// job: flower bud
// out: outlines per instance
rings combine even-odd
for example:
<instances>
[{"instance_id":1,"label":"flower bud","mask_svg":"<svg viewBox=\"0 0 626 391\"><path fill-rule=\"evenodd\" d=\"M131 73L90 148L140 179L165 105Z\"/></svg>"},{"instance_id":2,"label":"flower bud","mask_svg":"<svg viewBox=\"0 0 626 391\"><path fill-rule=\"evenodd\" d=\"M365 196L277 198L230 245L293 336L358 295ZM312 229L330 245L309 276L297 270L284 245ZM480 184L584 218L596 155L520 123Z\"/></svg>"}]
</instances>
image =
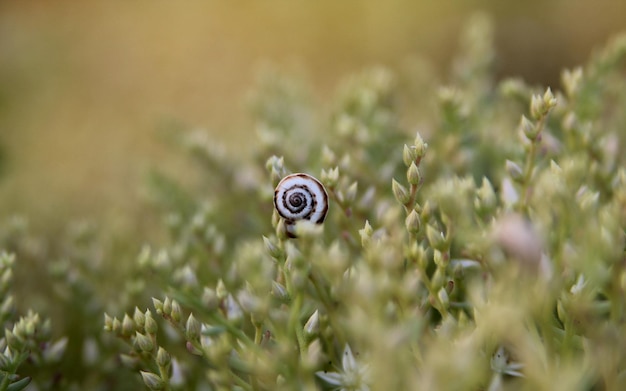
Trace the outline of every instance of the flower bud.
<instances>
[{"instance_id":1,"label":"flower bud","mask_svg":"<svg viewBox=\"0 0 626 391\"><path fill-rule=\"evenodd\" d=\"M164 388L165 384L163 380L157 375L153 373L145 371L140 371L140 373L144 382L144 383L149 389L154 390L160 390Z\"/></svg>"},{"instance_id":2,"label":"flower bud","mask_svg":"<svg viewBox=\"0 0 626 391\"><path fill-rule=\"evenodd\" d=\"M370 224L368 220L366 220L364 228L363 228L359 230L359 234L361 238L361 243L364 248L370 241L373 233L373 229Z\"/></svg>"},{"instance_id":3,"label":"flower bud","mask_svg":"<svg viewBox=\"0 0 626 391\"><path fill-rule=\"evenodd\" d=\"M422 207L420 215L421 215L422 222L427 223L428 223L433 215L434 212L432 204L427 200Z\"/></svg>"},{"instance_id":4,"label":"flower bud","mask_svg":"<svg viewBox=\"0 0 626 391\"><path fill-rule=\"evenodd\" d=\"M307 346L306 354L303 358L302 363L303 368L317 368L321 365L324 358L323 350L319 339L315 339Z\"/></svg>"},{"instance_id":5,"label":"flower bud","mask_svg":"<svg viewBox=\"0 0 626 391\"><path fill-rule=\"evenodd\" d=\"M21 318L19 323L18 321L18 325L20 325L21 332L23 336L29 339L33 338L38 327L40 323L39 315L36 313L34 317L30 317L24 318L23 324Z\"/></svg>"},{"instance_id":6,"label":"flower bud","mask_svg":"<svg viewBox=\"0 0 626 391\"><path fill-rule=\"evenodd\" d=\"M193 315L194 314L190 314L187 320L186 325L186 329L185 331L187 340L192 341L200 340L199 339L201 331L201 326L200 322L197 321Z\"/></svg>"},{"instance_id":7,"label":"flower bud","mask_svg":"<svg viewBox=\"0 0 626 391\"><path fill-rule=\"evenodd\" d=\"M134 313L133 315L133 319L138 328L141 329L144 327L145 321L145 315L140 311L138 307L135 307Z\"/></svg>"},{"instance_id":8,"label":"flower bud","mask_svg":"<svg viewBox=\"0 0 626 391\"><path fill-rule=\"evenodd\" d=\"M533 124L530 120L523 115L522 115L519 127L527 138L530 140L534 140L536 139L538 134L539 128Z\"/></svg>"},{"instance_id":9,"label":"flower bud","mask_svg":"<svg viewBox=\"0 0 626 391\"><path fill-rule=\"evenodd\" d=\"M419 170L415 162L412 162L409 167L407 171L407 180L409 184L414 185L418 185L420 184L421 178Z\"/></svg>"},{"instance_id":10,"label":"flower bud","mask_svg":"<svg viewBox=\"0 0 626 391\"><path fill-rule=\"evenodd\" d=\"M552 92L550 87L549 86L543 96L544 107L546 111L546 113L551 109L556 106L557 102L557 100L554 96Z\"/></svg>"},{"instance_id":11,"label":"flower bud","mask_svg":"<svg viewBox=\"0 0 626 391\"><path fill-rule=\"evenodd\" d=\"M290 297L285 287L281 284L275 281L272 281L272 294L278 299L284 302L285 302L289 301Z\"/></svg>"},{"instance_id":12,"label":"flower bud","mask_svg":"<svg viewBox=\"0 0 626 391\"><path fill-rule=\"evenodd\" d=\"M221 277L218 281L216 288L216 293L217 297L219 300L223 300L227 298L229 294L227 289Z\"/></svg>"},{"instance_id":13,"label":"flower bud","mask_svg":"<svg viewBox=\"0 0 626 391\"><path fill-rule=\"evenodd\" d=\"M445 254L438 250L434 250L433 259L435 264L441 268L446 268L449 263L449 257Z\"/></svg>"},{"instance_id":14,"label":"flower bud","mask_svg":"<svg viewBox=\"0 0 626 391\"><path fill-rule=\"evenodd\" d=\"M411 163L415 162L417 158L417 154L416 147L414 146L409 147L409 146L405 144L403 148L403 160L404 164L408 167L412 164Z\"/></svg>"},{"instance_id":15,"label":"flower bud","mask_svg":"<svg viewBox=\"0 0 626 391\"><path fill-rule=\"evenodd\" d=\"M531 105L530 109L531 115L534 119L540 119L548 114L551 109L557 105L557 101L549 87L546 91L542 97L538 95L533 95L531 99Z\"/></svg>"},{"instance_id":16,"label":"flower bud","mask_svg":"<svg viewBox=\"0 0 626 391\"><path fill-rule=\"evenodd\" d=\"M442 233L430 225L426 225L426 235L432 248L439 250L443 250L447 247L445 239Z\"/></svg>"},{"instance_id":17,"label":"flower bud","mask_svg":"<svg viewBox=\"0 0 626 391\"><path fill-rule=\"evenodd\" d=\"M280 248L272 241L268 238L264 236L263 235L263 239L265 247L267 251L270 255L272 258L277 259L281 257L282 256L282 252Z\"/></svg>"},{"instance_id":18,"label":"flower bud","mask_svg":"<svg viewBox=\"0 0 626 391\"><path fill-rule=\"evenodd\" d=\"M122 325L118 318L116 317L114 317L112 323L112 331L117 334L121 334Z\"/></svg>"},{"instance_id":19,"label":"flower bud","mask_svg":"<svg viewBox=\"0 0 626 391\"><path fill-rule=\"evenodd\" d=\"M154 348L154 343L152 339L152 338L136 331L135 336L135 341L140 350L144 351L145 352L151 352Z\"/></svg>"},{"instance_id":20,"label":"flower bud","mask_svg":"<svg viewBox=\"0 0 626 391\"><path fill-rule=\"evenodd\" d=\"M410 195L404 186L403 186L398 182L394 179L392 179L392 190L397 201L403 205L405 205L409 202L410 198Z\"/></svg>"},{"instance_id":21,"label":"flower bud","mask_svg":"<svg viewBox=\"0 0 626 391\"><path fill-rule=\"evenodd\" d=\"M180 322L182 318L182 310L179 303L175 300L172 300L172 308L171 315L172 319L176 322Z\"/></svg>"},{"instance_id":22,"label":"flower bud","mask_svg":"<svg viewBox=\"0 0 626 391\"><path fill-rule=\"evenodd\" d=\"M153 297L152 299L153 303L153 307L154 306L157 313L157 314L162 315L163 313L163 307L164 303L160 300L157 299Z\"/></svg>"},{"instance_id":23,"label":"flower bud","mask_svg":"<svg viewBox=\"0 0 626 391\"><path fill-rule=\"evenodd\" d=\"M24 349L25 343L25 341L13 332L8 329L5 329L5 337L8 347L16 351L21 351L23 347Z\"/></svg>"},{"instance_id":24,"label":"flower bud","mask_svg":"<svg viewBox=\"0 0 626 391\"><path fill-rule=\"evenodd\" d=\"M156 362L159 367L166 368L170 365L171 361L171 356L163 347L159 347L157 352L156 361Z\"/></svg>"},{"instance_id":25,"label":"flower bud","mask_svg":"<svg viewBox=\"0 0 626 391\"><path fill-rule=\"evenodd\" d=\"M320 180L321 178L321 181L324 185L325 186L330 189L334 189L336 186L338 182L339 178L339 167L335 167L335 168L327 170L322 170Z\"/></svg>"},{"instance_id":26,"label":"flower bud","mask_svg":"<svg viewBox=\"0 0 626 391\"><path fill-rule=\"evenodd\" d=\"M113 329L113 318L111 318L106 312L104 315L104 330L107 331L112 331Z\"/></svg>"},{"instance_id":27,"label":"flower bud","mask_svg":"<svg viewBox=\"0 0 626 391\"><path fill-rule=\"evenodd\" d=\"M533 95L531 98L530 109L530 113L533 119L537 120L541 118L543 115L543 102L540 96L538 95Z\"/></svg>"},{"instance_id":28,"label":"flower bud","mask_svg":"<svg viewBox=\"0 0 626 391\"><path fill-rule=\"evenodd\" d=\"M317 309L310 317L307 321L304 326L304 329L305 335L310 336L316 335L319 331L319 313Z\"/></svg>"},{"instance_id":29,"label":"flower bud","mask_svg":"<svg viewBox=\"0 0 626 391\"><path fill-rule=\"evenodd\" d=\"M168 297L166 297L163 303L163 314L168 316L171 314L172 310L172 300Z\"/></svg>"},{"instance_id":30,"label":"flower bud","mask_svg":"<svg viewBox=\"0 0 626 391\"><path fill-rule=\"evenodd\" d=\"M135 325L133 321L128 314L125 314L122 323L122 335L126 336L130 336L135 330Z\"/></svg>"},{"instance_id":31,"label":"flower bud","mask_svg":"<svg viewBox=\"0 0 626 391\"><path fill-rule=\"evenodd\" d=\"M145 313L145 319L144 328L145 332L151 335L155 335L158 330L158 326L151 313L148 309Z\"/></svg>"},{"instance_id":32,"label":"flower bud","mask_svg":"<svg viewBox=\"0 0 626 391\"><path fill-rule=\"evenodd\" d=\"M509 176L516 182L521 182L523 179L523 172L520 166L514 162L510 161L511 160L506 160L506 164L505 168Z\"/></svg>"},{"instance_id":33,"label":"flower bud","mask_svg":"<svg viewBox=\"0 0 626 391\"><path fill-rule=\"evenodd\" d=\"M412 234L415 234L419 232L421 223L419 215L416 210L413 209L406 218L405 221L405 225L408 232Z\"/></svg>"},{"instance_id":34,"label":"flower bud","mask_svg":"<svg viewBox=\"0 0 626 391\"><path fill-rule=\"evenodd\" d=\"M417 132L414 142L415 150L417 157L418 158L422 158L425 154L428 144L424 142L419 132Z\"/></svg>"}]
</instances>

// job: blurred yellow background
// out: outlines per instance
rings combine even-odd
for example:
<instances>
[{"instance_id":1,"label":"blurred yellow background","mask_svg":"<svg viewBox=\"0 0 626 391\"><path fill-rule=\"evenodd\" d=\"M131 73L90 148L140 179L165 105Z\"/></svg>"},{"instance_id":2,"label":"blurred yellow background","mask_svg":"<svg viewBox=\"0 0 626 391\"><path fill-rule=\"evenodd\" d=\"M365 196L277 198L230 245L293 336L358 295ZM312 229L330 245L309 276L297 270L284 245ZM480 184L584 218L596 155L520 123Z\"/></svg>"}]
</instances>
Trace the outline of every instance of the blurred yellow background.
<instances>
[{"instance_id":1,"label":"blurred yellow background","mask_svg":"<svg viewBox=\"0 0 626 391\"><path fill-rule=\"evenodd\" d=\"M482 9L493 16L495 24L498 76L522 76L530 82L558 86L559 69L584 63L593 47L601 46L609 36L626 28L626 2L610 0L510 1L499 0L487 1L452 0L435 2L399 0L383 1L268 1L152 2L101 2L39 1L1 2L0 12L0 215L22 213L36 219L103 218L109 216L131 216L137 205L144 173L154 165L168 165L167 149L154 134L160 123L174 119L190 126L205 127L229 147L245 145L253 134L243 103L259 65L268 62L287 69L297 69L307 77L320 101L329 96L342 76L374 63L394 67L409 56L419 54L441 66L443 76L457 45L460 26L470 13Z\"/></svg>"}]
</instances>

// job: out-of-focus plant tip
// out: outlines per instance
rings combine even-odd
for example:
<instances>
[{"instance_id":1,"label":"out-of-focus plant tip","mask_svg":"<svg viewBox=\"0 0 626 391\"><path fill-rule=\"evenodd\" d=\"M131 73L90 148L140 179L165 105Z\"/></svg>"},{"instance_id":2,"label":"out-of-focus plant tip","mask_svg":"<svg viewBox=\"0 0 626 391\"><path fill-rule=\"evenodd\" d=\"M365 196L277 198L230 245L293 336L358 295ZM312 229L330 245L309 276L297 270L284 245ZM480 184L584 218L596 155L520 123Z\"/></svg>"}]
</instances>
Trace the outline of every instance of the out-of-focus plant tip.
<instances>
[{"instance_id":1,"label":"out-of-focus plant tip","mask_svg":"<svg viewBox=\"0 0 626 391\"><path fill-rule=\"evenodd\" d=\"M16 311L19 291L13 284L13 267L20 258L45 259L46 251L21 218L4 222L0 242L7 252L0 254L0 314L5 330L0 342L0 390L55 389L248 390L626 390L626 77L626 35L613 39L583 66L563 71L561 85L537 88L517 79L495 80L491 21L483 15L471 19L462 34L463 47L443 88L425 79L422 93L438 111L432 121L413 126L405 120L406 110L413 110L400 82L403 75L384 68L367 69L344 80L324 115L315 110L300 83L276 72L264 73L249 101L257 133L253 146L231 154L220 150L198 130L180 133L181 146L197 163L204 182L191 189L164 175L154 174L151 190L162 203L169 239L155 244L136 243L137 253L113 247L87 225L70 230L53 259L42 262L56 307L51 315ZM330 207L323 225L287 222L273 208L274 189L283 176L300 171L317 177L327 190ZM112 257L128 258L120 270L108 265ZM286 237L286 224L293 224L296 238Z\"/></svg>"}]
</instances>

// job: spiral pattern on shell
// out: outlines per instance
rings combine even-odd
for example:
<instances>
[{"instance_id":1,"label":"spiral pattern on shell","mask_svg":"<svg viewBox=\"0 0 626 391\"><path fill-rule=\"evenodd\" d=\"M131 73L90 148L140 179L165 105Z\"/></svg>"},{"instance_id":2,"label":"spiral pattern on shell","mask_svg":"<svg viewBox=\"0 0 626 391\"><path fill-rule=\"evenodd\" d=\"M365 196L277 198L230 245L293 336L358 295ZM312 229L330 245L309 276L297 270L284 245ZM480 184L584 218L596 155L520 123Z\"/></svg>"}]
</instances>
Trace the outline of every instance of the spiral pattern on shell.
<instances>
[{"instance_id":1,"label":"spiral pattern on shell","mask_svg":"<svg viewBox=\"0 0 626 391\"><path fill-rule=\"evenodd\" d=\"M295 232L295 222L302 220L307 220L316 224L322 224L325 218L328 210L328 195L323 185L315 178L307 174L301 173L295 173L285 177L280 181L275 190L274 199L274 204L278 213L285 221L286 232L289 237L296 237Z\"/></svg>"}]
</instances>

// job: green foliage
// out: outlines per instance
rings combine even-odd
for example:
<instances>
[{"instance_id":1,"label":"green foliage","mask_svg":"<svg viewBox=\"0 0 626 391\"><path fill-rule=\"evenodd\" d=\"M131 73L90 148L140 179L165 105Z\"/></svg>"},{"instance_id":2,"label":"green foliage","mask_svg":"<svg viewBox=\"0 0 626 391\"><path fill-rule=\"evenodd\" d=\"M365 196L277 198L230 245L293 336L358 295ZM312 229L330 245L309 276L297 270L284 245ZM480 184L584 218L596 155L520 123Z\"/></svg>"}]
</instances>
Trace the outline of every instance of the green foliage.
<instances>
[{"instance_id":1,"label":"green foliage","mask_svg":"<svg viewBox=\"0 0 626 391\"><path fill-rule=\"evenodd\" d=\"M156 172L151 178L152 192L166 204L169 241L144 247L124 271L104 267L101 258L114 252L96 236L73 235L49 268L58 296L83 326L66 325L67 336L79 336L79 353L92 358L84 369L97 375L64 378L63 387L134 388L141 382L149 389L328 390L406 389L547 390L623 389L626 385L626 161L626 80L624 73L626 38L616 38L584 67L563 72L562 88L534 88L518 80L494 81L490 21L482 16L472 19L463 35L463 47L446 87L435 88L426 80L423 91L437 107L436 119L416 130L406 130L403 111L411 108L399 81L412 78L377 67L352 76L342 84L326 114L313 111L302 87L277 74L265 71L250 101L258 137L232 153L224 153L201 130L180 134L179 144L195 160L200 179L194 188L183 188L175 179ZM332 202L324 226L296 225L297 239L286 239L283 222L271 205L277 181L290 172L307 172L321 179ZM95 311L104 311L104 334L93 332ZM21 242L8 232L2 242L19 253ZM37 315L30 314L14 326L36 323ZM121 282L113 290L102 281L118 277ZM21 333L6 330L5 342L12 348L12 336ZM35 353L23 344L10 351Z\"/></svg>"}]
</instances>

